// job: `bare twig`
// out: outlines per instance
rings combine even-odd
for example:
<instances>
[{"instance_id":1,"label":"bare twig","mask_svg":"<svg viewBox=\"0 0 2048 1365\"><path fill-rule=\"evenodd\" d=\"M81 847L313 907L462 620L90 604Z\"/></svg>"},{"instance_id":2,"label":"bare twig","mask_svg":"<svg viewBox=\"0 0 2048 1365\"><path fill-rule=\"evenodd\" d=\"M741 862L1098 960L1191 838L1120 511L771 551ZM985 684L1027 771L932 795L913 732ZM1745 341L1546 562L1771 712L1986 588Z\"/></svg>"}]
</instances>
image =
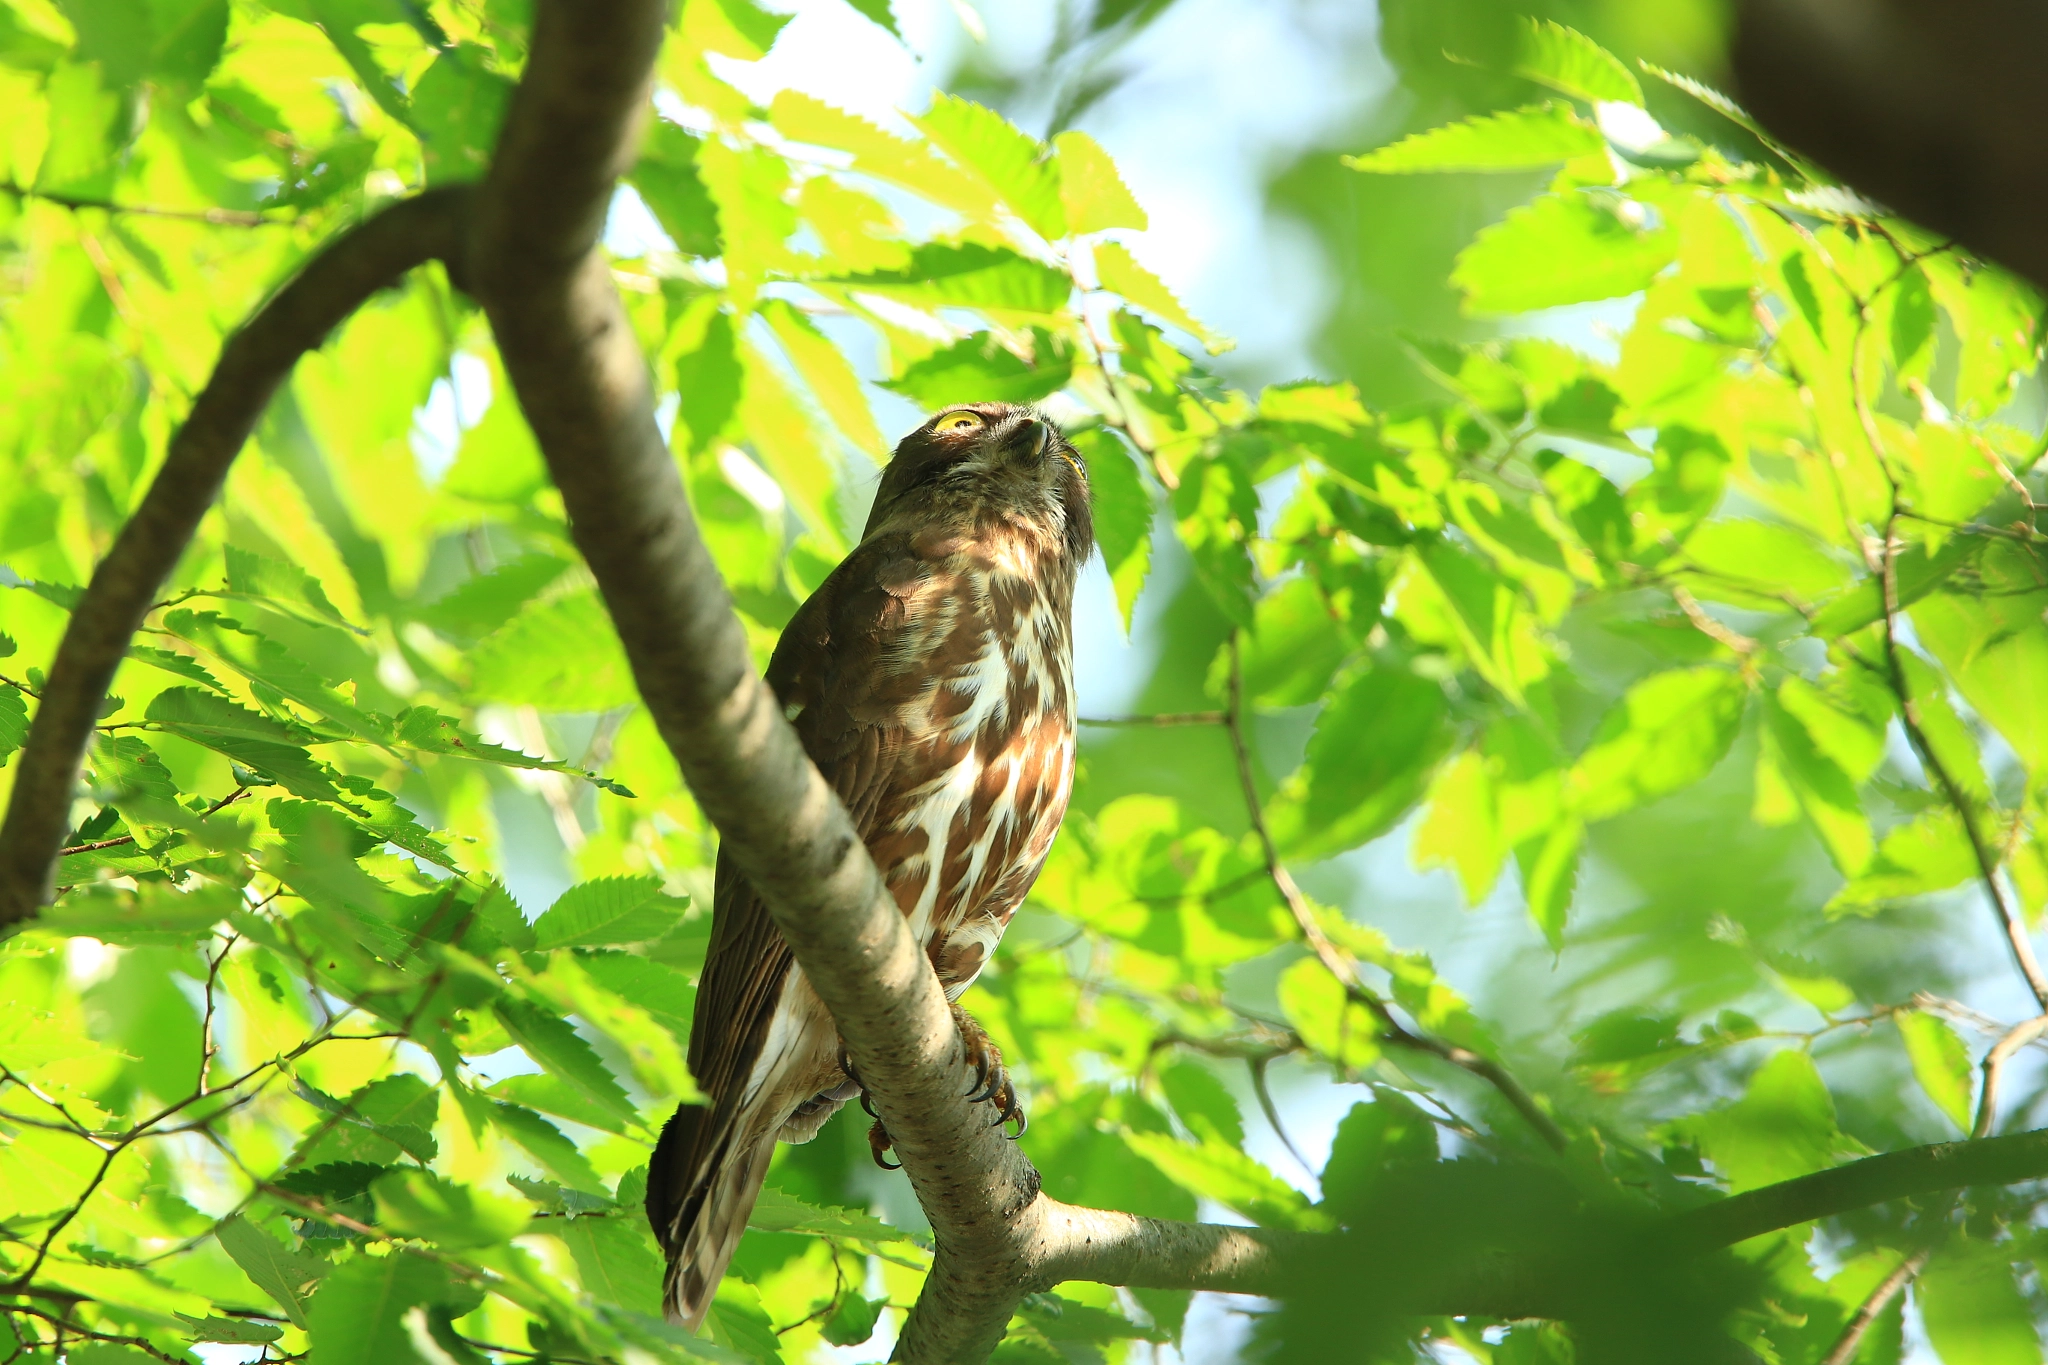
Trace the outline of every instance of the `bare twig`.
<instances>
[{"instance_id":1,"label":"bare twig","mask_svg":"<svg viewBox=\"0 0 2048 1365\"><path fill-rule=\"evenodd\" d=\"M1220 711L1195 712L1111 717L1079 717L1078 724L1102 727L1124 726L1141 727L1174 727L1224 724L1226 719L1225 713Z\"/></svg>"},{"instance_id":2,"label":"bare twig","mask_svg":"<svg viewBox=\"0 0 2048 1365\"><path fill-rule=\"evenodd\" d=\"M1225 725L1230 738L1250 823L1260 846L1266 869L1312 952L1345 989L1348 998L1372 1013L1380 1025L1380 1041L1400 1047L1430 1053L1483 1079L1500 1093L1550 1147L1561 1152L1569 1143L1564 1133L1510 1074L1496 1062L1476 1052L1401 1024L1386 1002L1360 982L1356 963L1328 937L1314 910L1284 864L1264 818L1242 720L1242 691L1239 638L1234 633L1229 643L1230 665Z\"/></svg>"},{"instance_id":3,"label":"bare twig","mask_svg":"<svg viewBox=\"0 0 2048 1365\"><path fill-rule=\"evenodd\" d=\"M24 187L15 182L0 183L0 193L49 203L73 210L89 209L110 213L207 223L214 225L250 227L269 226L292 227L297 222L294 217L270 217L260 212L212 207L197 209L183 209L152 205L118 203L106 199L61 194Z\"/></svg>"},{"instance_id":4,"label":"bare twig","mask_svg":"<svg viewBox=\"0 0 2048 1365\"><path fill-rule=\"evenodd\" d=\"M1891 1302L1924 1268L1933 1251L1930 1243L1914 1249L1901 1262L1864 1300L1820 1365L1848 1365L1856 1357L1864 1335Z\"/></svg>"},{"instance_id":5,"label":"bare twig","mask_svg":"<svg viewBox=\"0 0 2048 1365\"><path fill-rule=\"evenodd\" d=\"M96 851L129 844L136 842L136 837L131 834L108 839L63 847L60 851L60 856ZM238 787L235 791L214 803L201 813L201 819L210 817L246 795L250 789L245 787Z\"/></svg>"}]
</instances>

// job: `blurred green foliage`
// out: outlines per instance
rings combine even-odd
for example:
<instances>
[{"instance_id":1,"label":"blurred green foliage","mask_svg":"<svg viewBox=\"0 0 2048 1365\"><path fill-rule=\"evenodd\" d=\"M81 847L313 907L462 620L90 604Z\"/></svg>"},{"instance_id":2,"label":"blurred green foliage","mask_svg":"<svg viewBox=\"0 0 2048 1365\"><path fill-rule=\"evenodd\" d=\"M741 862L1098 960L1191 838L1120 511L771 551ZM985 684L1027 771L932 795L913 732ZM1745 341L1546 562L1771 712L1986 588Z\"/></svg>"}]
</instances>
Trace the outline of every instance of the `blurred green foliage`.
<instances>
[{"instance_id":1,"label":"blurred green foliage","mask_svg":"<svg viewBox=\"0 0 2048 1365\"><path fill-rule=\"evenodd\" d=\"M1052 404L1089 462L1109 582L1161 643L1139 716L1087 729L1073 815L1011 940L970 1000L1026 1083L1032 1157L1061 1199L1185 1219L1208 1203L1267 1226L1351 1230L1247 1349L1284 1360L1404 1359L1427 1343L1483 1361L1821 1360L1867 1295L1925 1241L1937 1247L1912 1296L1948 1365L2040 1361L2035 1197L2025 1189L1862 1211L1688 1266L1614 1253L1649 1217L1978 1124L1972 1065L1997 1023L1946 997L1980 966L1955 960L1987 880L2028 924L2048 901L2048 644L2034 392L2039 301L2011 279L1817 179L1706 88L1612 57L1575 31L1465 6L1388 5L1384 41L1425 123L1471 115L1325 168L1377 222L1407 194L1489 225L1375 257L1477 318L1634 297L1614 357L1542 339L1477 340L1448 314L1402 343L1416 381L1392 396L1339 381L1237 391L1208 371L1216 337L1112 235L1148 226L1105 152L1078 132L1045 143L950 95L892 131L793 91L760 109L718 73L764 55L784 21L741 0L687 0L660 60L665 109L630 180L672 247L615 263L702 527L761 650L850 544L887 443L868 379L925 407L990 396ZM638 1211L652 1135L680 1095L713 842L645 714L474 305L426 270L368 306L295 372L122 671L91 755L54 907L0 951L0 1343L18 1360L194 1359L195 1342L328 1365L483 1359L791 1361L887 1338L929 1265L924 1230L847 1121L782 1156L701 1338L658 1322L659 1255ZM0 562L0 760L18 748L77 587L136 501L229 329L333 231L409 188L478 174L526 51L527 6L475 0L8 0L0 13ZM1363 848L1451 873L1468 902L1527 911L1522 963L1456 985L1341 894ZM1188 1294L1073 1285L1026 1302L998 1360L1135 1360L1182 1333ZM1400 1317L1402 1277L1500 1254L1583 1267L1581 1309L1565 1324ZM1352 1103L1317 1180L1299 1187L1257 1159L1274 1064L1310 1068ZM516 904L503 874L530 856L539 811L581 878L549 906ZM1676 63L1710 26L1591 6L1584 22ZM1535 1092L1535 1127L1503 1091L1444 1057L1504 1065ZM1898 1361L1903 1298L1890 1300L1855 1359ZM1265 840L1324 897L1289 901ZM424 412L453 398L460 440L442 449ZM1377 323L1349 291L1332 341ZM1157 6L1108 5L1103 24L1141 25Z\"/></svg>"}]
</instances>

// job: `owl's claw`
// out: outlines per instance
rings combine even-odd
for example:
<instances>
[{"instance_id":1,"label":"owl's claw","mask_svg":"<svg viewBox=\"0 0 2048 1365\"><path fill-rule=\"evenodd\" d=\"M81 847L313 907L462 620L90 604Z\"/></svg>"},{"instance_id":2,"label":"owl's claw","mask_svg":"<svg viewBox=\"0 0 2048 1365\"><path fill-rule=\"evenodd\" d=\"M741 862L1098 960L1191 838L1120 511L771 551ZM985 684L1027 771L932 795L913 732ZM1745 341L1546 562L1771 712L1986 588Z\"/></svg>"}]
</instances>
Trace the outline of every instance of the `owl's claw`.
<instances>
[{"instance_id":1,"label":"owl's claw","mask_svg":"<svg viewBox=\"0 0 2048 1365\"><path fill-rule=\"evenodd\" d=\"M1022 1136L1028 1121L999 1051L979 1024L956 1003L953 1013L967 1051L967 1059L975 1069L975 1079L966 1097L973 1103L993 1102L998 1112L993 1126L1005 1125L1014 1118L1019 1125L1014 1140Z\"/></svg>"},{"instance_id":2,"label":"owl's claw","mask_svg":"<svg viewBox=\"0 0 2048 1365\"><path fill-rule=\"evenodd\" d=\"M881 1121L878 1119L870 1128L868 1135L871 1153L876 1164L886 1170L901 1170L901 1164L889 1161L885 1155L892 1147L892 1141Z\"/></svg>"},{"instance_id":3,"label":"owl's claw","mask_svg":"<svg viewBox=\"0 0 2048 1365\"><path fill-rule=\"evenodd\" d=\"M853 1065L849 1055L842 1043L837 1056L838 1065L853 1082L861 1087L858 1096L861 1107L875 1121L869 1130L868 1138L873 1158L877 1165L886 1170L901 1169L900 1163L888 1161L884 1155L891 1150L893 1143Z\"/></svg>"}]
</instances>

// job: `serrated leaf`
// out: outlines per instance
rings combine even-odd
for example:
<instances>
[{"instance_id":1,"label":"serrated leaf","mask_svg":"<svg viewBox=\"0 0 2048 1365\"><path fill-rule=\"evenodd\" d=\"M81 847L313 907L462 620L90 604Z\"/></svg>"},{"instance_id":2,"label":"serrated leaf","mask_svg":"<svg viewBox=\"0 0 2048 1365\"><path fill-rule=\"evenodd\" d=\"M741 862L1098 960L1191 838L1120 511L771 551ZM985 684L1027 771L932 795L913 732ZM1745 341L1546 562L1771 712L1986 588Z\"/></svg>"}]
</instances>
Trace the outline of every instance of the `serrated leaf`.
<instances>
[{"instance_id":1,"label":"serrated leaf","mask_svg":"<svg viewBox=\"0 0 2048 1365\"><path fill-rule=\"evenodd\" d=\"M1379 150L1341 159L1350 169L1377 174L1520 171L1540 168L1605 150L1605 143L1597 128L1578 117L1568 105L1546 103L1500 113L1480 115L1413 135Z\"/></svg>"},{"instance_id":2,"label":"serrated leaf","mask_svg":"<svg viewBox=\"0 0 2048 1365\"><path fill-rule=\"evenodd\" d=\"M1149 219L1123 180L1108 152L1086 133L1071 129L1057 134L1052 141L1068 232L1082 234L1119 228L1146 229Z\"/></svg>"},{"instance_id":3,"label":"serrated leaf","mask_svg":"<svg viewBox=\"0 0 2048 1365\"><path fill-rule=\"evenodd\" d=\"M1097 546L1110 575L1125 631L1129 632L1136 600L1146 580L1151 562L1155 507L1133 456L1123 442L1103 428L1075 433L1072 442L1088 466L1090 491Z\"/></svg>"},{"instance_id":4,"label":"serrated leaf","mask_svg":"<svg viewBox=\"0 0 2048 1365\"><path fill-rule=\"evenodd\" d=\"M507 998L493 1005L497 1018L524 1051L550 1073L570 1085L604 1109L630 1123L637 1122L638 1113L621 1086L593 1049L564 1018L533 1002Z\"/></svg>"},{"instance_id":5,"label":"serrated leaf","mask_svg":"<svg viewBox=\"0 0 2048 1365\"><path fill-rule=\"evenodd\" d=\"M228 1218L215 1231L217 1241L254 1285L279 1304L296 1327L307 1328L306 1297L328 1269L323 1263L292 1253L266 1233L242 1217Z\"/></svg>"},{"instance_id":6,"label":"serrated leaf","mask_svg":"<svg viewBox=\"0 0 2048 1365\"><path fill-rule=\"evenodd\" d=\"M176 1317L184 1323L188 1337L194 1341L236 1344L260 1344L278 1341L282 1336L284 1329L264 1322L213 1315L201 1319L177 1312Z\"/></svg>"},{"instance_id":7,"label":"serrated leaf","mask_svg":"<svg viewBox=\"0 0 2048 1365\"><path fill-rule=\"evenodd\" d=\"M311 1331L313 1365L423 1365L406 1320L410 1310L451 1296L448 1273L440 1264L406 1252L382 1256L359 1256L342 1264L330 1275L313 1302Z\"/></svg>"},{"instance_id":8,"label":"serrated leaf","mask_svg":"<svg viewBox=\"0 0 2048 1365\"><path fill-rule=\"evenodd\" d=\"M1045 147L987 107L942 92L935 95L928 112L911 119L934 143L970 173L979 177L1016 215L1049 242L1065 235L1067 229L1060 177Z\"/></svg>"},{"instance_id":9,"label":"serrated leaf","mask_svg":"<svg viewBox=\"0 0 2048 1365\"><path fill-rule=\"evenodd\" d=\"M667 896L658 877L612 877L579 884L563 894L534 924L538 950L577 946L586 947L643 942L662 937L672 929L689 906L688 900Z\"/></svg>"},{"instance_id":10,"label":"serrated leaf","mask_svg":"<svg viewBox=\"0 0 2048 1365\"><path fill-rule=\"evenodd\" d=\"M1235 342L1197 320L1165 284L1138 262L1125 246L1117 242L1101 242L1094 249L1095 270L1102 288L1121 295L1130 303L1151 313L1159 319L1196 337L1210 354L1219 354L1234 348Z\"/></svg>"},{"instance_id":11,"label":"serrated leaf","mask_svg":"<svg viewBox=\"0 0 2048 1365\"><path fill-rule=\"evenodd\" d=\"M596 711L633 703L638 698L621 644L595 591L581 591L526 610L470 651L473 693L482 698L536 706L551 711Z\"/></svg>"},{"instance_id":12,"label":"serrated leaf","mask_svg":"<svg viewBox=\"0 0 2048 1365\"><path fill-rule=\"evenodd\" d=\"M1643 289L1675 258L1679 234L1669 225L1642 229L1623 219L1621 204L1576 191L1543 196L1531 204L1511 211L1502 223L1486 229L1461 253L1451 279L1464 293L1466 311L1478 314L1514 313L1621 296Z\"/></svg>"},{"instance_id":13,"label":"serrated leaf","mask_svg":"<svg viewBox=\"0 0 2048 1365\"><path fill-rule=\"evenodd\" d=\"M487 1109L489 1120L570 1189L588 1197L605 1194L605 1186L580 1149L553 1124L520 1103L493 1102ZM569 1089L550 1076L513 1077L492 1087L490 1094L519 1099L529 1095L528 1090L511 1086L512 1081L544 1081ZM602 1110L584 1119L583 1112L595 1107L583 1100L578 1114L566 1115L587 1122L596 1118L595 1126L612 1133L621 1130L617 1119ZM580 1097L580 1091L569 1092Z\"/></svg>"},{"instance_id":14,"label":"serrated leaf","mask_svg":"<svg viewBox=\"0 0 2048 1365\"><path fill-rule=\"evenodd\" d=\"M612 1218L578 1218L550 1226L550 1231L568 1247L585 1291L598 1300L645 1313L659 1312L662 1300L663 1263L642 1218L630 1217Z\"/></svg>"},{"instance_id":15,"label":"serrated leaf","mask_svg":"<svg viewBox=\"0 0 2048 1365\"><path fill-rule=\"evenodd\" d=\"M867 292L900 302L933 307L965 307L1003 314L1049 315L1061 311L1072 291L1072 283L1064 273L1006 249L971 243L955 245L929 244L916 248L908 267L839 277L826 282L857 292Z\"/></svg>"},{"instance_id":16,"label":"serrated leaf","mask_svg":"<svg viewBox=\"0 0 2048 1365\"><path fill-rule=\"evenodd\" d=\"M362 634L366 633L346 620L328 598L318 581L298 566L262 556L229 544L225 548L227 596L275 603L294 613L300 613Z\"/></svg>"},{"instance_id":17,"label":"serrated leaf","mask_svg":"<svg viewBox=\"0 0 2048 1365\"><path fill-rule=\"evenodd\" d=\"M1165 1134L1134 1132L1124 1135L1129 1146L1182 1187L1218 1202L1264 1226L1293 1227L1302 1226L1310 1208L1307 1198L1239 1148L1214 1138L1196 1145Z\"/></svg>"},{"instance_id":18,"label":"serrated leaf","mask_svg":"<svg viewBox=\"0 0 2048 1365\"><path fill-rule=\"evenodd\" d=\"M814 397L841 432L867 455L879 462L886 461L889 452L850 363L837 347L805 315L784 299L766 300L759 310Z\"/></svg>"},{"instance_id":19,"label":"serrated leaf","mask_svg":"<svg viewBox=\"0 0 2048 1365\"><path fill-rule=\"evenodd\" d=\"M531 1218L527 1209L517 1202L484 1189L460 1184L421 1170L397 1170L382 1176L370 1186L381 1224L398 1233L453 1248L472 1249L493 1246L511 1239L526 1229Z\"/></svg>"},{"instance_id":20,"label":"serrated leaf","mask_svg":"<svg viewBox=\"0 0 2048 1365\"><path fill-rule=\"evenodd\" d=\"M763 1187L748 1220L749 1226L763 1231L797 1233L825 1237L837 1237L875 1243L912 1240L909 1234L862 1211L812 1205L771 1185Z\"/></svg>"},{"instance_id":21,"label":"serrated leaf","mask_svg":"<svg viewBox=\"0 0 2048 1365\"><path fill-rule=\"evenodd\" d=\"M1659 673L1632 686L1602 721L1588 747L1571 770L1567 797L1585 819L1602 820L1685 788L1704 777L1732 746L1749 692L1741 676L1723 668L1705 667Z\"/></svg>"},{"instance_id":22,"label":"serrated leaf","mask_svg":"<svg viewBox=\"0 0 2048 1365\"><path fill-rule=\"evenodd\" d=\"M1037 342L1030 362L1018 355L991 333L969 335L914 362L883 386L911 398L930 411L958 404L994 401L1031 404L1066 386L1073 373L1073 359L1052 334L1034 327L1029 333Z\"/></svg>"},{"instance_id":23,"label":"serrated leaf","mask_svg":"<svg viewBox=\"0 0 2048 1365\"><path fill-rule=\"evenodd\" d=\"M1908 1010L1894 1015L1916 1078L1930 1099L1964 1133L1970 1132L1974 1102L1971 1058L1963 1040L1945 1020L1926 1013Z\"/></svg>"},{"instance_id":24,"label":"serrated leaf","mask_svg":"<svg viewBox=\"0 0 2048 1365\"><path fill-rule=\"evenodd\" d=\"M221 685L206 668L191 656L173 651L144 645L130 645L129 657L220 692Z\"/></svg>"},{"instance_id":25,"label":"serrated leaf","mask_svg":"<svg viewBox=\"0 0 2048 1365\"><path fill-rule=\"evenodd\" d=\"M1580 32L1552 21L1524 17L1520 22L1522 30L1521 49L1513 68L1516 74L1577 99L1593 102L1616 101L1642 106L1643 97L1639 82L1621 61Z\"/></svg>"},{"instance_id":26,"label":"serrated leaf","mask_svg":"<svg viewBox=\"0 0 2048 1365\"><path fill-rule=\"evenodd\" d=\"M0 767L4 767L11 754L21 748L25 740L29 724L25 697L18 687L11 684L0 684Z\"/></svg>"},{"instance_id":27,"label":"serrated leaf","mask_svg":"<svg viewBox=\"0 0 2048 1365\"><path fill-rule=\"evenodd\" d=\"M1939 1248L1915 1284L1915 1298L1927 1336L1944 1365L2040 1365L2043 1357L2034 1311L2014 1279L2013 1248L1956 1238Z\"/></svg>"}]
</instances>

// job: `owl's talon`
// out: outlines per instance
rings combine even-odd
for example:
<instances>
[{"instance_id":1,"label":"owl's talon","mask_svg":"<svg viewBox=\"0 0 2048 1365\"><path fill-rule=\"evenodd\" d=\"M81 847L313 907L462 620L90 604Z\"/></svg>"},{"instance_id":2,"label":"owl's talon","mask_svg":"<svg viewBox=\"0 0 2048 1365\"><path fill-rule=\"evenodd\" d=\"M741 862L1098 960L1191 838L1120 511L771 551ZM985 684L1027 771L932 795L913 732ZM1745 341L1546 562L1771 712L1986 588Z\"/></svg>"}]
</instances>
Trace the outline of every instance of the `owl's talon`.
<instances>
[{"instance_id":1,"label":"owl's talon","mask_svg":"<svg viewBox=\"0 0 2048 1365\"><path fill-rule=\"evenodd\" d=\"M868 1136L872 1157L878 1166L886 1170L901 1170L901 1164L887 1160L885 1155L894 1145L882 1122L878 1119L870 1128Z\"/></svg>"}]
</instances>

